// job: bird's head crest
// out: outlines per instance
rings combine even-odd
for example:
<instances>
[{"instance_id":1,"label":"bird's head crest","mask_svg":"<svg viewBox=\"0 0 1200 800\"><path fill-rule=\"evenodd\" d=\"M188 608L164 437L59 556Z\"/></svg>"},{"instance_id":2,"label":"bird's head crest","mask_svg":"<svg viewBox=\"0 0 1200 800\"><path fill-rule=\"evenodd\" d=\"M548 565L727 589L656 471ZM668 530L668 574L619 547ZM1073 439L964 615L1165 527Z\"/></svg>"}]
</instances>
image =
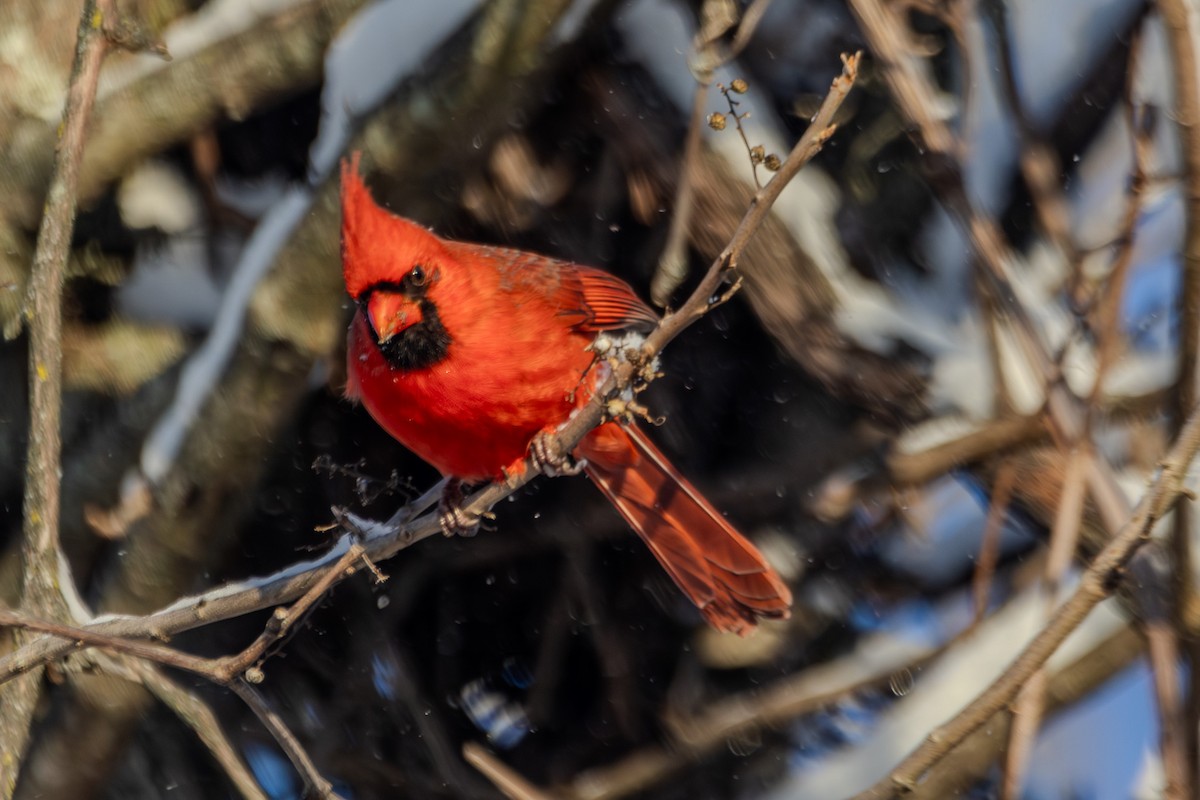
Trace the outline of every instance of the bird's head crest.
<instances>
[{"instance_id":1,"label":"bird's head crest","mask_svg":"<svg viewBox=\"0 0 1200 800\"><path fill-rule=\"evenodd\" d=\"M444 248L439 238L424 227L389 212L374 201L360 174L360 153L356 152L341 162L341 197L342 219L341 249L345 284L350 296L356 299L370 287L381 282L398 282L417 264L436 263L442 259Z\"/></svg>"}]
</instances>

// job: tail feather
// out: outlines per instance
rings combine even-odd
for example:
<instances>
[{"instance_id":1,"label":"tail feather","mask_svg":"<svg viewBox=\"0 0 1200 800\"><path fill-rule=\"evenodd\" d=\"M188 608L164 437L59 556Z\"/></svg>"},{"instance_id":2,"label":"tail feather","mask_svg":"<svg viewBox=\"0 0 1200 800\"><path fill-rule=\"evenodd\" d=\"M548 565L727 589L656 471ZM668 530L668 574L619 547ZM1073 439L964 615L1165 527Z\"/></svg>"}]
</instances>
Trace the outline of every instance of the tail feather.
<instances>
[{"instance_id":1,"label":"tail feather","mask_svg":"<svg viewBox=\"0 0 1200 800\"><path fill-rule=\"evenodd\" d=\"M716 629L746 635L753 630L759 617L788 617L792 593L754 545L732 527L665 458L637 427L607 424L582 441L578 453L588 460L586 472L648 546L674 581Z\"/></svg>"}]
</instances>

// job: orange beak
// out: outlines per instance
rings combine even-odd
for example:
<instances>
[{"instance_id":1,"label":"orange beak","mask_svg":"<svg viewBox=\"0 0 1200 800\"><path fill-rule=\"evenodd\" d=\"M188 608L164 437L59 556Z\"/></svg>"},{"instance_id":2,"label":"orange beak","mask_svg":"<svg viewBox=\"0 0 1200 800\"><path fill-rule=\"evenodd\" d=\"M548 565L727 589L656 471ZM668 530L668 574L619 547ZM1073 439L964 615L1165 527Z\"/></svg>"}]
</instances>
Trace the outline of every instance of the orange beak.
<instances>
[{"instance_id":1,"label":"orange beak","mask_svg":"<svg viewBox=\"0 0 1200 800\"><path fill-rule=\"evenodd\" d=\"M401 294L390 292L374 292L367 303L367 318L380 343L384 343L413 325L420 323L424 318L417 302Z\"/></svg>"}]
</instances>

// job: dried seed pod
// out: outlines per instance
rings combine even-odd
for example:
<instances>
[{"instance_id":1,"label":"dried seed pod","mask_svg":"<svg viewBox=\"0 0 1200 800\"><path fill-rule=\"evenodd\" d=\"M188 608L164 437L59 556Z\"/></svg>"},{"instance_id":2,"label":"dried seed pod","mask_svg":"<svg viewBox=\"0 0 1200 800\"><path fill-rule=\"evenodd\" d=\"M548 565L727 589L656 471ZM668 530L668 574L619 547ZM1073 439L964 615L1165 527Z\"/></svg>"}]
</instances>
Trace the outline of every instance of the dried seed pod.
<instances>
[{"instance_id":1,"label":"dried seed pod","mask_svg":"<svg viewBox=\"0 0 1200 800\"><path fill-rule=\"evenodd\" d=\"M720 112L712 112L707 119L707 123L712 130L721 131L725 129L727 120L726 115Z\"/></svg>"}]
</instances>

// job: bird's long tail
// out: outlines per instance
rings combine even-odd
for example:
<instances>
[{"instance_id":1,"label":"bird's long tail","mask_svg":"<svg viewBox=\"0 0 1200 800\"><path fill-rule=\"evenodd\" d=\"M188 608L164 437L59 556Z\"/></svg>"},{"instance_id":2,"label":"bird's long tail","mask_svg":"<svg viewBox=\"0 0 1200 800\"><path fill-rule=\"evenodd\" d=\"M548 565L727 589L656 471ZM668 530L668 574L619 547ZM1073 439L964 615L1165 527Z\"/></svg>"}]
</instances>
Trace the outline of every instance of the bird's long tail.
<instances>
[{"instance_id":1,"label":"bird's long tail","mask_svg":"<svg viewBox=\"0 0 1200 800\"><path fill-rule=\"evenodd\" d=\"M788 617L792 593L756 547L729 524L670 463L637 427L609 423L596 430L579 445L576 452L588 460L586 472L645 542L675 582L716 629L746 635L753 630L759 617Z\"/></svg>"}]
</instances>

